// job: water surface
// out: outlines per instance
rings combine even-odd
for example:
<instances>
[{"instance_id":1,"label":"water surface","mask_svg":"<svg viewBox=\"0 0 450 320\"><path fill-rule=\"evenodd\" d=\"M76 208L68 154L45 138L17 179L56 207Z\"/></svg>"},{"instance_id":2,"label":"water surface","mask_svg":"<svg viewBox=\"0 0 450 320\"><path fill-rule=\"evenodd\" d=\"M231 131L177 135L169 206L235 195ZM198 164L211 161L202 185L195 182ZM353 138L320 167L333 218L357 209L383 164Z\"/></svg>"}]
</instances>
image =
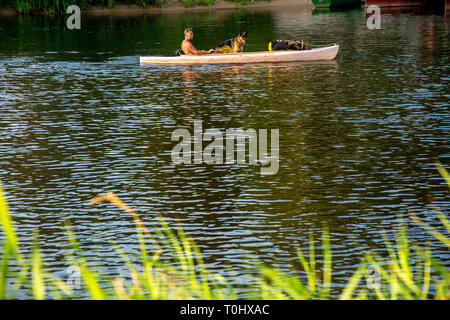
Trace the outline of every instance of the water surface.
<instances>
[{"instance_id":1,"label":"water surface","mask_svg":"<svg viewBox=\"0 0 450 320\"><path fill-rule=\"evenodd\" d=\"M230 264L241 274L248 270L248 260L257 259L295 275L298 267L295 248L307 248L307 234L312 231L319 247L322 226L328 225L331 231L336 289L343 284L360 260L361 254L370 249L384 254L379 228L389 229L398 217L413 211L439 229L430 202L448 214L450 207L448 188L432 163L436 158L448 167L450 160L449 19L439 15L399 14L382 15L382 30L367 30L363 10L314 13L300 9L284 9L262 11L224 11L125 17L83 17L81 31L68 31L61 17L4 17L0 19L0 177L6 190L20 239L28 251L33 228L38 229L47 266L64 277L66 243L63 230L63 221L69 219L88 258L93 261L102 260L109 268L103 272L114 274L122 271L119 257L107 243L113 239L129 252L138 252L133 221L127 214L107 204L92 207L85 204L93 197L111 190L137 211L148 226L157 226L156 213L166 217L172 225L177 218L202 249L208 267L222 274L224 264ZM193 27L195 35L194 44L199 48L208 49L243 30L250 31L246 51L266 50L268 40L276 39L300 39L314 43L340 43L341 49L336 60L326 63L179 67L139 67L139 55L173 54L178 47L185 27ZM175 143L170 140L171 132L178 128L192 129L192 120L203 120L204 128L280 129L280 170L275 176L260 176L259 167L247 165L172 165L170 153ZM428 237L422 229L411 227L413 241L423 243ZM448 262L448 250L433 242L435 255ZM230 281L240 283L244 279L236 277Z\"/></svg>"}]
</instances>

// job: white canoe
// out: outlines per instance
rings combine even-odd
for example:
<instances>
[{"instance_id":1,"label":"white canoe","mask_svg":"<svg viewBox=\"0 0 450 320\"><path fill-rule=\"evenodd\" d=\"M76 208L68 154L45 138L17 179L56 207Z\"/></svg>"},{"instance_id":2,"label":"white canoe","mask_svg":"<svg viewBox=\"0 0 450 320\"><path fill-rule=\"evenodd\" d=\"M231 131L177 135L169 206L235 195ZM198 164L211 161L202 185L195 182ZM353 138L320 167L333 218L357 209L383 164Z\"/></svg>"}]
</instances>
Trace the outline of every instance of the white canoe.
<instances>
[{"instance_id":1,"label":"white canoe","mask_svg":"<svg viewBox=\"0 0 450 320\"><path fill-rule=\"evenodd\" d=\"M297 51L293 50L272 51L241 53L235 53L213 54L194 56L195 55L172 56L158 56L140 57L140 64L143 65L147 64L180 65L209 64L232 64L255 63L272 63L283 62L306 61L310 61L331 60L335 58L339 50L339 44L326 47L316 48L308 50Z\"/></svg>"}]
</instances>

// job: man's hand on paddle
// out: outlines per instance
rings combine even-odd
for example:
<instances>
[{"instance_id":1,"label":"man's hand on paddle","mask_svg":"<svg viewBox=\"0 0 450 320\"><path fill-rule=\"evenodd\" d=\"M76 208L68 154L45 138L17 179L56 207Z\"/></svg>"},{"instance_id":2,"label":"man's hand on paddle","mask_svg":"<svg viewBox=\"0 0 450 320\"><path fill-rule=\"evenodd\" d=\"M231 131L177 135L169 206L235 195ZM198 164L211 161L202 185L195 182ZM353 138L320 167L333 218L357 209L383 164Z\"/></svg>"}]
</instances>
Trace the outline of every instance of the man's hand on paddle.
<instances>
[{"instance_id":1,"label":"man's hand on paddle","mask_svg":"<svg viewBox=\"0 0 450 320\"><path fill-rule=\"evenodd\" d=\"M214 49L210 49L209 51L201 50L197 50L190 41L188 41L184 40L181 46L182 51L187 55L199 55L210 54L214 52Z\"/></svg>"}]
</instances>

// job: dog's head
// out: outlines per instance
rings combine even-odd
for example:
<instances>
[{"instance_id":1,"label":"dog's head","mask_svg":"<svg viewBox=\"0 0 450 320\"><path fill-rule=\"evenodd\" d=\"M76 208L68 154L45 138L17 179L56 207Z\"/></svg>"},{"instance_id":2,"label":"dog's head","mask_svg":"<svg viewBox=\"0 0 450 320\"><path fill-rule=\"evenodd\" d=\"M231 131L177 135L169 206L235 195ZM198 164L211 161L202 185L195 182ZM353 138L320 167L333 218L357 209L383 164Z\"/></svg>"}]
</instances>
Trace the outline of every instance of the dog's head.
<instances>
[{"instance_id":1,"label":"dog's head","mask_svg":"<svg viewBox=\"0 0 450 320\"><path fill-rule=\"evenodd\" d=\"M237 38L237 42L238 41L240 45L244 45L245 44L248 33L248 31L244 31L246 32L240 32Z\"/></svg>"}]
</instances>

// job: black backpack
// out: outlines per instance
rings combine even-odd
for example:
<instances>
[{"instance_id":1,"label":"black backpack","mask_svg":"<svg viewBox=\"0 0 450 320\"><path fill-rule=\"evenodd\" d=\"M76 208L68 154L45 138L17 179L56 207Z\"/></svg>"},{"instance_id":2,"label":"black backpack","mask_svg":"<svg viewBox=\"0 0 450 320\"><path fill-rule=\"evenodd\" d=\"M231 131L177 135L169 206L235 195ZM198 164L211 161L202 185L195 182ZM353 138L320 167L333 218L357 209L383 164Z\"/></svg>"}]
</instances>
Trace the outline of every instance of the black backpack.
<instances>
[{"instance_id":1,"label":"black backpack","mask_svg":"<svg viewBox=\"0 0 450 320\"><path fill-rule=\"evenodd\" d=\"M306 50L310 49L310 46L306 44L302 41L292 40L276 40L269 42L269 43L268 47L269 51L284 50Z\"/></svg>"}]
</instances>

